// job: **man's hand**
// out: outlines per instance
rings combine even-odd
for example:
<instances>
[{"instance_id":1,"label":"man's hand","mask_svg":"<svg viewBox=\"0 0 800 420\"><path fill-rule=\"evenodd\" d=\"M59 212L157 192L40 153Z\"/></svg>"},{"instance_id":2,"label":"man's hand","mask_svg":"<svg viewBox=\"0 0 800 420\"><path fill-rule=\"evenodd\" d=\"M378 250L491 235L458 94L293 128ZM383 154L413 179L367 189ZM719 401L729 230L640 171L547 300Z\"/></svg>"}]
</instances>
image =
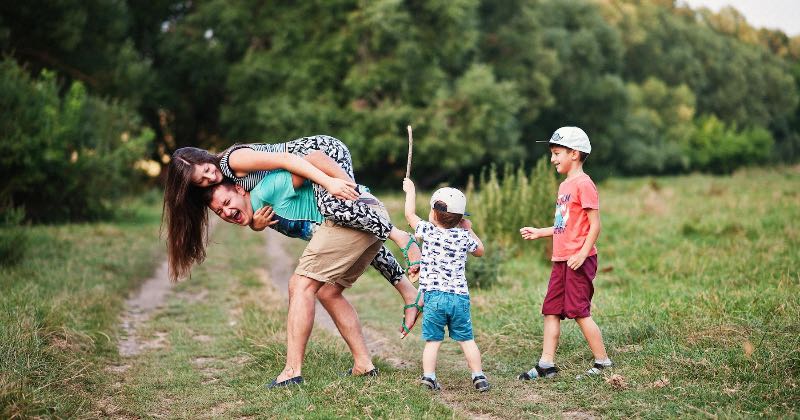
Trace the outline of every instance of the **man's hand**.
<instances>
[{"instance_id":1,"label":"man's hand","mask_svg":"<svg viewBox=\"0 0 800 420\"><path fill-rule=\"evenodd\" d=\"M267 205L258 210L254 212L253 217L251 223L251 229L255 231L262 231L267 227L278 223L278 220L271 220L275 214L272 207Z\"/></svg>"},{"instance_id":2,"label":"man's hand","mask_svg":"<svg viewBox=\"0 0 800 420\"><path fill-rule=\"evenodd\" d=\"M415 193L415 186L413 182L410 178L404 178L403 185L403 191L407 193Z\"/></svg>"},{"instance_id":3,"label":"man's hand","mask_svg":"<svg viewBox=\"0 0 800 420\"><path fill-rule=\"evenodd\" d=\"M355 182L343 180L338 178L329 178L328 182L323 187L336 197L343 200L357 200L359 196L355 189L357 185Z\"/></svg>"},{"instance_id":4,"label":"man's hand","mask_svg":"<svg viewBox=\"0 0 800 420\"><path fill-rule=\"evenodd\" d=\"M466 230L471 230L472 228L472 224L470 220L465 218L462 218L460 221L458 226L463 229Z\"/></svg>"},{"instance_id":5,"label":"man's hand","mask_svg":"<svg viewBox=\"0 0 800 420\"><path fill-rule=\"evenodd\" d=\"M589 255L580 252L575 254L569 258L567 262L567 266L573 270L576 270L581 267L584 262Z\"/></svg>"},{"instance_id":6,"label":"man's hand","mask_svg":"<svg viewBox=\"0 0 800 420\"><path fill-rule=\"evenodd\" d=\"M543 236L540 229L533 227L524 227L520 229L520 233L523 239L528 240L534 240L539 238Z\"/></svg>"}]
</instances>

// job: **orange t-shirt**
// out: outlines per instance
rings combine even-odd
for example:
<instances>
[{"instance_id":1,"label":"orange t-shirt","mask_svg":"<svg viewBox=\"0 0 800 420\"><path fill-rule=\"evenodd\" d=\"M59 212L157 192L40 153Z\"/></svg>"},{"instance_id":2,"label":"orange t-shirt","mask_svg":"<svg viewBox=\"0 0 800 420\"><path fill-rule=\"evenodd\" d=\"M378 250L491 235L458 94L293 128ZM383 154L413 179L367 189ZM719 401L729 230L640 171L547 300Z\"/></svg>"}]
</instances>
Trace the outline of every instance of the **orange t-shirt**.
<instances>
[{"instance_id":1,"label":"orange t-shirt","mask_svg":"<svg viewBox=\"0 0 800 420\"><path fill-rule=\"evenodd\" d=\"M586 209L599 209L599 196L595 185L589 176L584 173L572 179L566 180L560 184L555 209L552 261L565 261L581 250L589 233L590 225ZM588 256L597 254L597 250L594 245Z\"/></svg>"}]
</instances>

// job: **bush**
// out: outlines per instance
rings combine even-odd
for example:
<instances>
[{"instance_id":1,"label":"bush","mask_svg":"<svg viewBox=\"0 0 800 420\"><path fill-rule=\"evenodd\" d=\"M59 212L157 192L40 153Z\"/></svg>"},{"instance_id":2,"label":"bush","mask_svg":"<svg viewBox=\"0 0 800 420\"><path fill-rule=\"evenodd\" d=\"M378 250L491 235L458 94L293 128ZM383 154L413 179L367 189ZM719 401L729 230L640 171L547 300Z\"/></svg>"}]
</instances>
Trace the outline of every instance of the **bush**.
<instances>
[{"instance_id":1,"label":"bush","mask_svg":"<svg viewBox=\"0 0 800 420\"><path fill-rule=\"evenodd\" d=\"M467 189L469 204L468 210L473 214L470 218L473 222L475 231L487 245L487 256L500 249L513 251L515 247L524 245L518 230L524 226L544 227L553 225L554 202L557 190L557 182L556 177L547 157L542 157L526 176L523 166L515 169L507 164L501 173L493 166L482 171L477 188L471 177ZM550 243L545 240L524 243L525 248L533 247L549 258Z\"/></svg>"},{"instance_id":2,"label":"bush","mask_svg":"<svg viewBox=\"0 0 800 420\"><path fill-rule=\"evenodd\" d=\"M153 136L150 130L142 129L135 113L120 103L105 101L87 94L85 87L79 82L72 83L61 98L54 74L44 71L38 80L30 78L13 60L5 59L0 64L0 130L0 200L7 207L24 207L26 219L39 222L95 219L109 215L113 209L114 200L130 192L137 174L133 163L144 156L148 142Z\"/></svg>"},{"instance_id":3,"label":"bush","mask_svg":"<svg viewBox=\"0 0 800 420\"><path fill-rule=\"evenodd\" d=\"M0 210L0 267L14 265L24 256L28 243L28 236L26 230L21 224L24 217L24 210L20 208L8 208L5 210Z\"/></svg>"},{"instance_id":4,"label":"bush","mask_svg":"<svg viewBox=\"0 0 800 420\"><path fill-rule=\"evenodd\" d=\"M466 278L470 289L479 288L485 289L494 286L500 277L502 264L506 261L508 253L506 249L499 247L492 247L491 251L487 252L481 257L474 257L470 256L466 268Z\"/></svg>"},{"instance_id":5,"label":"bush","mask_svg":"<svg viewBox=\"0 0 800 420\"><path fill-rule=\"evenodd\" d=\"M761 127L753 127L738 131L735 126L729 126L712 115L698 120L696 129L686 145L686 155L690 157L692 169L717 173L730 173L741 166L763 163L772 156L774 141L772 135L765 129Z\"/></svg>"}]
</instances>

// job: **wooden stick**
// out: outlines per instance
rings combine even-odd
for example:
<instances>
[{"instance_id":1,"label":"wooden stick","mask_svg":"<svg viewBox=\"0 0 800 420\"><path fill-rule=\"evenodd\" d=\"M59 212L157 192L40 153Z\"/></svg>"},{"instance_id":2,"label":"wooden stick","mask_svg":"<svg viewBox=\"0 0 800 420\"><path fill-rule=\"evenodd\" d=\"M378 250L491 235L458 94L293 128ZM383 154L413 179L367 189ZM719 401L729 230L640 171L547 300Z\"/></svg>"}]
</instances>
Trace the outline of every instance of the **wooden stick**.
<instances>
[{"instance_id":1,"label":"wooden stick","mask_svg":"<svg viewBox=\"0 0 800 420\"><path fill-rule=\"evenodd\" d=\"M409 124L407 127L408 135L408 150L407 163L406 178L410 178L410 176L412 157L413 143L412 128Z\"/></svg>"}]
</instances>

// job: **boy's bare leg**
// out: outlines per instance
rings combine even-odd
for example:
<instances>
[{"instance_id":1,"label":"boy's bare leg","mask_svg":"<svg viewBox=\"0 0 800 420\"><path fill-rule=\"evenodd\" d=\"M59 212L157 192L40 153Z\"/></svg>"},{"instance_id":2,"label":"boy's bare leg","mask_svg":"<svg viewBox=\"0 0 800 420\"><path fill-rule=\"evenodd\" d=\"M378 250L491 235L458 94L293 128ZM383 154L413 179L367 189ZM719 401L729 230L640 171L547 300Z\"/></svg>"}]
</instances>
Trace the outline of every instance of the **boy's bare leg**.
<instances>
[{"instance_id":1,"label":"boy's bare leg","mask_svg":"<svg viewBox=\"0 0 800 420\"><path fill-rule=\"evenodd\" d=\"M604 360L608 358L600 330L591 317L579 318L574 319L578 324L596 360Z\"/></svg>"},{"instance_id":2,"label":"boy's bare leg","mask_svg":"<svg viewBox=\"0 0 800 420\"><path fill-rule=\"evenodd\" d=\"M287 319L287 352L285 368L275 381L279 383L294 377L300 376L303 362L305 349L313 326L315 310L316 292L325 284L300 275L293 274L289 282L289 309Z\"/></svg>"},{"instance_id":3,"label":"boy's bare leg","mask_svg":"<svg viewBox=\"0 0 800 420\"><path fill-rule=\"evenodd\" d=\"M438 351L442 342L440 341L427 341L423 353L423 372L435 372L437 361Z\"/></svg>"},{"instance_id":4,"label":"boy's bare leg","mask_svg":"<svg viewBox=\"0 0 800 420\"><path fill-rule=\"evenodd\" d=\"M318 291L317 296L320 302L330 315L343 338L346 342L353 356L354 364L352 374L357 375L363 374L374 369L374 367L363 335L359 318L356 311L352 305L341 293L345 290L342 286L334 284L326 284Z\"/></svg>"},{"instance_id":5,"label":"boy's bare leg","mask_svg":"<svg viewBox=\"0 0 800 420\"><path fill-rule=\"evenodd\" d=\"M482 368L481 355L477 345L474 340L465 341L459 342L461 348L464 353L467 363L472 372L481 372Z\"/></svg>"},{"instance_id":6,"label":"boy's bare leg","mask_svg":"<svg viewBox=\"0 0 800 420\"><path fill-rule=\"evenodd\" d=\"M543 347L540 360L553 363L560 335L560 317L557 315L545 315L544 318L543 343Z\"/></svg>"}]
</instances>

